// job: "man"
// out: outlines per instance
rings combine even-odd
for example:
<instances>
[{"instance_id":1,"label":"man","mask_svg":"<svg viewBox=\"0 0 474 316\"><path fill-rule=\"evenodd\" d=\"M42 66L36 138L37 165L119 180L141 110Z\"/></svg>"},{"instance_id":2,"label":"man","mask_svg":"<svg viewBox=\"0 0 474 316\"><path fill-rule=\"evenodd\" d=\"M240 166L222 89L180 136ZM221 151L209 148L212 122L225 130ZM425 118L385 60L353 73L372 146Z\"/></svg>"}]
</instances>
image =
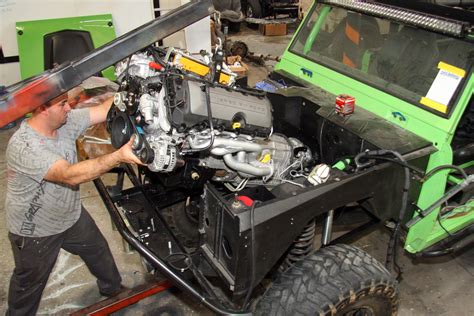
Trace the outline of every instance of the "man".
<instances>
[{"instance_id":1,"label":"man","mask_svg":"<svg viewBox=\"0 0 474 316\"><path fill-rule=\"evenodd\" d=\"M10 283L7 315L34 315L38 308L43 291L61 248L82 258L91 272L96 277L100 293L106 296L112 296L121 290L121 278L107 243L87 211L81 206L79 184L89 181L99 176L121 163L142 163L132 152L132 140L117 151L94 159L77 162L75 140L89 126L104 121L113 99L109 99L96 107L72 110L67 98L67 94L63 94L35 110L31 118L24 121L11 138L6 151L7 167L7 192L5 206L10 239L13 251L15 266Z\"/></svg>"}]
</instances>

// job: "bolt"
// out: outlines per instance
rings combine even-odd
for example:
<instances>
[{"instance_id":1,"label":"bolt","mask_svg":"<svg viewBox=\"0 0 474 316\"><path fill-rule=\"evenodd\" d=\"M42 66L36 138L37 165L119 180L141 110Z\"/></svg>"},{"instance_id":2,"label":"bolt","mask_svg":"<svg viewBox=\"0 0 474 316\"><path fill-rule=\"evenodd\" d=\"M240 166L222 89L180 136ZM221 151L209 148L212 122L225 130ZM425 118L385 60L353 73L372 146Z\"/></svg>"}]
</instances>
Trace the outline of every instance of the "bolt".
<instances>
[{"instance_id":1,"label":"bolt","mask_svg":"<svg viewBox=\"0 0 474 316\"><path fill-rule=\"evenodd\" d=\"M239 208L241 206L241 202L237 200L234 200L233 204L232 202L232 207L235 208Z\"/></svg>"},{"instance_id":2,"label":"bolt","mask_svg":"<svg viewBox=\"0 0 474 316\"><path fill-rule=\"evenodd\" d=\"M193 171L191 174L191 176L192 180L196 181L199 180L200 176L198 172Z\"/></svg>"}]
</instances>

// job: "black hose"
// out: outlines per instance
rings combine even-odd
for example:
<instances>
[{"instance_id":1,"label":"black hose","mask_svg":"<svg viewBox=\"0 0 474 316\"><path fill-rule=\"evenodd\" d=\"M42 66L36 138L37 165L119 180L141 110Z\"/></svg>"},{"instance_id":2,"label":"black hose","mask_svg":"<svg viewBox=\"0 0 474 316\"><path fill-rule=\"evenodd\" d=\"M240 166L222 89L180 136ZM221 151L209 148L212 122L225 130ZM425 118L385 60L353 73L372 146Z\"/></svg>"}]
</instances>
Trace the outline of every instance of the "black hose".
<instances>
[{"instance_id":1,"label":"black hose","mask_svg":"<svg viewBox=\"0 0 474 316\"><path fill-rule=\"evenodd\" d=\"M408 194L410 186L410 180L409 171L408 167L404 166L404 173L405 181L403 189L401 210L400 208L398 221L392 233L387 251L386 263L385 264L387 268L390 272L396 265L398 272L398 279L401 275L401 270L397 263L396 257L398 248L400 231L402 222L404 218L408 202ZM406 164L406 162L402 156L397 152L393 151L390 153L395 156L401 161Z\"/></svg>"},{"instance_id":2,"label":"black hose","mask_svg":"<svg viewBox=\"0 0 474 316\"><path fill-rule=\"evenodd\" d=\"M442 165L435 168L426 173L423 179L423 182L429 179L431 176L439 171L447 169L453 169L457 171L462 175L464 179L467 179L468 177L465 171L461 167L449 164L445 164L447 165Z\"/></svg>"},{"instance_id":3,"label":"black hose","mask_svg":"<svg viewBox=\"0 0 474 316\"><path fill-rule=\"evenodd\" d=\"M147 51L151 54L155 62L159 63L162 66L166 64L163 60L159 55L159 52L151 46L149 46L148 48L147 46Z\"/></svg>"},{"instance_id":4,"label":"black hose","mask_svg":"<svg viewBox=\"0 0 474 316\"><path fill-rule=\"evenodd\" d=\"M410 185L410 178L408 165L402 155L396 151L388 150L377 150L373 151L362 152L355 157L355 161L358 169L363 168L371 164L369 162L361 163L359 159L367 157L375 159L380 159L387 160L380 157L380 156L391 155L395 156L400 161L402 166L404 169L404 182L401 206L399 213L399 217L391 236L387 250L387 253L385 265L388 270L391 271L395 268L397 269L397 279L401 278L401 270L396 261L398 246L398 240L401 228L401 224L404 218L408 202L408 196Z\"/></svg>"},{"instance_id":5,"label":"black hose","mask_svg":"<svg viewBox=\"0 0 474 316\"><path fill-rule=\"evenodd\" d=\"M323 122L321 124L319 138L319 157L320 161L324 163L323 154L323 148L322 144L323 132L324 125L326 121L327 120L323 120Z\"/></svg>"}]
</instances>

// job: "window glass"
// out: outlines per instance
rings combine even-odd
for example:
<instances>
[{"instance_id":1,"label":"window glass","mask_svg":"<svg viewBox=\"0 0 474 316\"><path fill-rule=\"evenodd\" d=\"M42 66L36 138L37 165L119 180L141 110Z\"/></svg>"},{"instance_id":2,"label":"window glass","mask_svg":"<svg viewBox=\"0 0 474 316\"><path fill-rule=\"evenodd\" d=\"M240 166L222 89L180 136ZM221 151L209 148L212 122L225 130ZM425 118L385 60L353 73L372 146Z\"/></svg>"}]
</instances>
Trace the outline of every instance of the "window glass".
<instances>
[{"instance_id":1,"label":"window glass","mask_svg":"<svg viewBox=\"0 0 474 316\"><path fill-rule=\"evenodd\" d=\"M396 22L354 12L341 8L318 5L301 29L292 44L290 51L376 87L412 103L438 113L446 114L464 77L468 74L474 55L474 43L434 33L423 29L400 24Z\"/></svg>"}]
</instances>

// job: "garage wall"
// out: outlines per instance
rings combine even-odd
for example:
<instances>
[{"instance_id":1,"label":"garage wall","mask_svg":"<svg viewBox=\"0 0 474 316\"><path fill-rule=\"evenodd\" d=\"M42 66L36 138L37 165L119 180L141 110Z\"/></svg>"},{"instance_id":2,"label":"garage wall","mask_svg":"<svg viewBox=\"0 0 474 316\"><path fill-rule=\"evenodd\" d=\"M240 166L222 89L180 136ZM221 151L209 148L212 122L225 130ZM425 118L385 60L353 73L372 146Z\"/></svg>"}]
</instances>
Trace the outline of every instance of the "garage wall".
<instances>
[{"instance_id":1,"label":"garage wall","mask_svg":"<svg viewBox=\"0 0 474 316\"><path fill-rule=\"evenodd\" d=\"M192 53L199 53L200 50L203 49L209 52L211 48L210 25L210 18L206 17L190 26L170 36L163 41L163 46L170 46L185 49ZM159 1L161 8L159 9L161 15L166 14L170 10L186 3L190 0L161 0Z\"/></svg>"},{"instance_id":2,"label":"garage wall","mask_svg":"<svg viewBox=\"0 0 474 316\"><path fill-rule=\"evenodd\" d=\"M18 56L15 25L16 21L23 21L36 20L111 13L113 17L117 37L149 21L154 18L153 0L25 0L0 0L0 43L5 57ZM196 53L201 49L210 50L209 17L181 31L178 35L170 37L165 41L165 45L174 46L184 48ZM0 64L0 85L10 85L20 80L20 71L19 62ZM160 4L163 9L162 14L189 1L187 0L161 0Z\"/></svg>"},{"instance_id":3,"label":"garage wall","mask_svg":"<svg viewBox=\"0 0 474 316\"><path fill-rule=\"evenodd\" d=\"M111 13L113 17L116 31L118 36L123 34L145 23L153 18L153 10L152 1L148 0L39 0L0 0L0 43L5 57L18 56L15 26L16 21L22 21L46 19ZM20 80L19 63L10 63L6 64L0 64L0 84L9 85Z\"/></svg>"}]
</instances>

